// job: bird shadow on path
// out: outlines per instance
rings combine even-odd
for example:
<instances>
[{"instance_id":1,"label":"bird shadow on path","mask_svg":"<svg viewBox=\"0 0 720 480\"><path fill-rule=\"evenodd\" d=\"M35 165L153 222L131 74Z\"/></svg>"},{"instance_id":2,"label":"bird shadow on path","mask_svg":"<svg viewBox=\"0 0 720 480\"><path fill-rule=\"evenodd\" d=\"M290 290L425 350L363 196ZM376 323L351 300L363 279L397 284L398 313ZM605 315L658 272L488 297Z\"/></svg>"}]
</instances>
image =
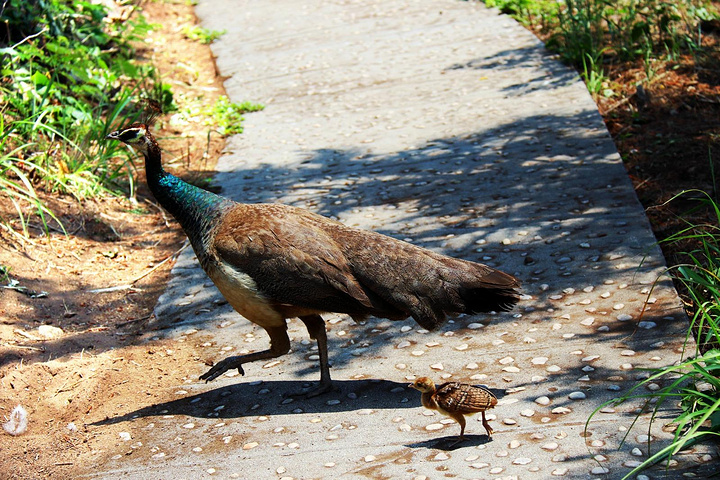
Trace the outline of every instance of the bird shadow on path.
<instances>
[{"instance_id":1,"label":"bird shadow on path","mask_svg":"<svg viewBox=\"0 0 720 480\"><path fill-rule=\"evenodd\" d=\"M490 443L493 439L485 434L479 434L475 435L465 435L465 440L458 442L458 435L450 435L414 443L406 444L405 447L412 448L423 448L447 451L454 451L462 448L473 447Z\"/></svg>"},{"instance_id":2,"label":"bird shadow on path","mask_svg":"<svg viewBox=\"0 0 720 480\"><path fill-rule=\"evenodd\" d=\"M110 417L91 423L92 426L109 425L133 420L144 417L179 415L200 418L238 418L250 416L275 415L290 415L312 413L339 412L369 409L374 410L415 408L420 406L420 396L407 388L407 384L384 380L334 380L335 390L312 398L293 398L293 394L303 393L316 383L302 380L286 381L255 381L226 385L193 395L187 395L175 400L150 405L118 416Z\"/></svg>"}]
</instances>

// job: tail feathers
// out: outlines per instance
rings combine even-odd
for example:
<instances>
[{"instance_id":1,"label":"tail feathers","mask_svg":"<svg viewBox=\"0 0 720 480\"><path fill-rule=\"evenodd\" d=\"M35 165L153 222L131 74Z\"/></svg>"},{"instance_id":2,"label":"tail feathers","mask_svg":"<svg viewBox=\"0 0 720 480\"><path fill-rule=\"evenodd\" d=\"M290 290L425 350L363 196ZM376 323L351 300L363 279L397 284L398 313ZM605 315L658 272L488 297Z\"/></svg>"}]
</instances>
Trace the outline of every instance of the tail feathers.
<instances>
[{"instance_id":1,"label":"tail feathers","mask_svg":"<svg viewBox=\"0 0 720 480\"><path fill-rule=\"evenodd\" d=\"M492 270L484 276L456 282L444 282L443 287L428 295L421 296L411 310L411 315L423 327L430 330L436 329L445 322L447 315L468 314L509 311L519 302L519 283L515 277L496 270Z\"/></svg>"}]
</instances>

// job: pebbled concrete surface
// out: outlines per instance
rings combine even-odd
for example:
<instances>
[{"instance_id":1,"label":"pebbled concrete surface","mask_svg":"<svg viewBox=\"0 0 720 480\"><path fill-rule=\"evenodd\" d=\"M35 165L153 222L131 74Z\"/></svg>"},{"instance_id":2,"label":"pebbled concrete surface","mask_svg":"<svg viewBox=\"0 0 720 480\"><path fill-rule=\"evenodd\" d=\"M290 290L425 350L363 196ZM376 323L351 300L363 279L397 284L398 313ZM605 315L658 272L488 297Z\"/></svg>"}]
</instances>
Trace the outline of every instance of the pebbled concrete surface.
<instances>
[{"instance_id":1,"label":"pebbled concrete surface","mask_svg":"<svg viewBox=\"0 0 720 480\"><path fill-rule=\"evenodd\" d=\"M642 368L666 366L680 359L687 320L670 282L662 276L664 263L623 167L594 104L577 75L546 53L537 39L512 20L474 2L401 0L267 1L200 0L196 9L204 27L228 32L212 46L232 100L264 103L266 110L246 116L245 134L231 138L217 180L226 195L243 202L286 202L455 256L499 267L523 280L525 298L511 314L457 318L438 332L424 332L411 320L395 322L373 320L361 326L342 316L327 316L333 376L341 391L320 398L290 401L282 395L319 378L314 347L299 321L289 322L294 351L274 362L246 365L246 377L226 375L210 384L196 382L178 386L177 401L135 409L109 422L125 422L142 445L132 457L115 456L96 477L149 478L620 478L649 454L658 450L673 436L661 429L674 412L670 402L663 405L650 428L648 412L632 427L639 401L601 410L587 423L592 412L648 375ZM186 250L156 310L158 331L152 333L201 347L208 361L267 347L267 335L233 312ZM421 408L418 392L405 387L416 375L486 384L503 393L490 418L496 433L489 441L477 416L468 421L468 442L450 448L459 426ZM699 447L678 458L668 471L658 467L643 473L649 478L679 478L684 472L700 473L715 454ZM200 360L187 369L197 377L208 368Z\"/></svg>"}]
</instances>

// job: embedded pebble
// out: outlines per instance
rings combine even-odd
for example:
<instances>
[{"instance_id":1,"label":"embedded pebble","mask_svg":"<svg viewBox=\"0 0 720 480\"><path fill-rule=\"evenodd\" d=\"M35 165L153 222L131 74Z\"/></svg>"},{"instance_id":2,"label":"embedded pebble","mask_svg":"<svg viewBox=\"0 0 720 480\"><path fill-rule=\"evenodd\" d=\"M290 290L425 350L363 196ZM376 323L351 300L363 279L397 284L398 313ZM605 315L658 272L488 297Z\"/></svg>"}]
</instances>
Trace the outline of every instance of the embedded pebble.
<instances>
[{"instance_id":1,"label":"embedded pebble","mask_svg":"<svg viewBox=\"0 0 720 480\"><path fill-rule=\"evenodd\" d=\"M479 368L479 366L478 364L473 362L474 363L470 363L465 366L466 369L475 370Z\"/></svg>"},{"instance_id":2,"label":"embedded pebble","mask_svg":"<svg viewBox=\"0 0 720 480\"><path fill-rule=\"evenodd\" d=\"M426 430L429 431L436 431L441 429L444 428L444 425L440 423L433 423L435 424L430 424L425 427Z\"/></svg>"},{"instance_id":3,"label":"embedded pebble","mask_svg":"<svg viewBox=\"0 0 720 480\"><path fill-rule=\"evenodd\" d=\"M469 466L476 469L482 469L488 467L489 465L488 463L480 462L476 463L474 463Z\"/></svg>"},{"instance_id":4,"label":"embedded pebble","mask_svg":"<svg viewBox=\"0 0 720 480\"><path fill-rule=\"evenodd\" d=\"M536 357L532 359L531 362L534 365L543 365L548 361L548 357Z\"/></svg>"},{"instance_id":5,"label":"embedded pebble","mask_svg":"<svg viewBox=\"0 0 720 480\"><path fill-rule=\"evenodd\" d=\"M522 416L527 417L532 417L535 413L535 411L530 409L525 409L520 412L521 417Z\"/></svg>"},{"instance_id":6,"label":"embedded pebble","mask_svg":"<svg viewBox=\"0 0 720 480\"><path fill-rule=\"evenodd\" d=\"M599 466L595 466L591 471L592 474L597 475L605 474L609 473L609 469L605 467Z\"/></svg>"},{"instance_id":7,"label":"embedded pebble","mask_svg":"<svg viewBox=\"0 0 720 480\"><path fill-rule=\"evenodd\" d=\"M434 370L438 370L439 371L444 370L442 363L435 363L437 364L430 365L430 368Z\"/></svg>"},{"instance_id":8,"label":"embedded pebble","mask_svg":"<svg viewBox=\"0 0 720 480\"><path fill-rule=\"evenodd\" d=\"M546 368L546 372L547 371L552 373L559 372L561 369L562 368L556 365L551 365Z\"/></svg>"},{"instance_id":9,"label":"embedded pebble","mask_svg":"<svg viewBox=\"0 0 720 480\"><path fill-rule=\"evenodd\" d=\"M469 329L474 330L482 328L484 328L484 325L481 323L471 323L466 327Z\"/></svg>"},{"instance_id":10,"label":"embedded pebble","mask_svg":"<svg viewBox=\"0 0 720 480\"><path fill-rule=\"evenodd\" d=\"M551 475L556 476L563 476L567 474L568 470L568 468L556 468L558 469L554 469L551 473Z\"/></svg>"},{"instance_id":11,"label":"embedded pebble","mask_svg":"<svg viewBox=\"0 0 720 480\"><path fill-rule=\"evenodd\" d=\"M119 432L119 437L124 441L128 441L132 438L130 433L128 432Z\"/></svg>"},{"instance_id":12,"label":"embedded pebble","mask_svg":"<svg viewBox=\"0 0 720 480\"><path fill-rule=\"evenodd\" d=\"M191 429L195 427L195 424L193 423L189 423L182 426L184 427L182 428Z\"/></svg>"},{"instance_id":13,"label":"embedded pebble","mask_svg":"<svg viewBox=\"0 0 720 480\"><path fill-rule=\"evenodd\" d=\"M410 341L404 340L397 345L396 348L400 349L405 348L412 345L412 344Z\"/></svg>"},{"instance_id":14,"label":"embedded pebble","mask_svg":"<svg viewBox=\"0 0 720 480\"><path fill-rule=\"evenodd\" d=\"M595 319L594 317L588 317L583 320L580 323L585 326L590 326L594 323Z\"/></svg>"},{"instance_id":15,"label":"embedded pebble","mask_svg":"<svg viewBox=\"0 0 720 480\"><path fill-rule=\"evenodd\" d=\"M518 367L512 366L508 366L510 367L504 367L502 370L509 373L516 373L520 372L520 369Z\"/></svg>"},{"instance_id":16,"label":"embedded pebble","mask_svg":"<svg viewBox=\"0 0 720 480\"><path fill-rule=\"evenodd\" d=\"M546 406L550 404L550 399L546 396L543 396L539 397L534 400L535 402L536 403L543 406Z\"/></svg>"},{"instance_id":17,"label":"embedded pebble","mask_svg":"<svg viewBox=\"0 0 720 480\"><path fill-rule=\"evenodd\" d=\"M567 396L572 400L582 400L586 399L586 395L584 392L578 391L574 391L576 392L572 392Z\"/></svg>"},{"instance_id":18,"label":"embedded pebble","mask_svg":"<svg viewBox=\"0 0 720 480\"><path fill-rule=\"evenodd\" d=\"M519 448L518 447L522 444L517 440L513 440L508 444L508 448L513 449Z\"/></svg>"},{"instance_id":19,"label":"embedded pebble","mask_svg":"<svg viewBox=\"0 0 720 480\"><path fill-rule=\"evenodd\" d=\"M243 451L244 450L250 450L258 446L260 444L257 442L250 442L242 446Z\"/></svg>"},{"instance_id":20,"label":"embedded pebble","mask_svg":"<svg viewBox=\"0 0 720 480\"><path fill-rule=\"evenodd\" d=\"M376 460L376 456L372 455L368 455L364 457L364 461L370 463L368 462L372 462Z\"/></svg>"},{"instance_id":21,"label":"embedded pebble","mask_svg":"<svg viewBox=\"0 0 720 480\"><path fill-rule=\"evenodd\" d=\"M620 314L616 317L618 321L624 322L627 321L632 320L633 317L631 315L623 313L624 314Z\"/></svg>"},{"instance_id":22,"label":"embedded pebble","mask_svg":"<svg viewBox=\"0 0 720 480\"><path fill-rule=\"evenodd\" d=\"M556 450L559 446L560 445L556 442L549 442L539 447L542 448L544 450L548 451L552 451Z\"/></svg>"},{"instance_id":23,"label":"embedded pebble","mask_svg":"<svg viewBox=\"0 0 720 480\"><path fill-rule=\"evenodd\" d=\"M434 457L433 458L434 461L444 461L449 459L450 457L444 452L440 452Z\"/></svg>"},{"instance_id":24,"label":"embedded pebble","mask_svg":"<svg viewBox=\"0 0 720 480\"><path fill-rule=\"evenodd\" d=\"M524 465L528 464L532 462L532 459L525 457L518 457L520 458L516 458L512 463L516 465Z\"/></svg>"},{"instance_id":25,"label":"embedded pebble","mask_svg":"<svg viewBox=\"0 0 720 480\"><path fill-rule=\"evenodd\" d=\"M506 365L514 362L514 358L509 356L507 357L505 357L499 360L499 363L503 365Z\"/></svg>"},{"instance_id":26,"label":"embedded pebble","mask_svg":"<svg viewBox=\"0 0 720 480\"><path fill-rule=\"evenodd\" d=\"M501 467L495 467L491 469L490 468L489 473L494 474L498 474L502 472L503 470L503 468Z\"/></svg>"},{"instance_id":27,"label":"embedded pebble","mask_svg":"<svg viewBox=\"0 0 720 480\"><path fill-rule=\"evenodd\" d=\"M567 414L572 412L572 410L566 407L557 407L553 409L552 408L551 413L556 414Z\"/></svg>"},{"instance_id":28,"label":"embedded pebble","mask_svg":"<svg viewBox=\"0 0 720 480\"><path fill-rule=\"evenodd\" d=\"M637 353L635 351L631 350L627 349L629 350L625 350L621 351L621 355L624 356L633 356Z\"/></svg>"}]
</instances>

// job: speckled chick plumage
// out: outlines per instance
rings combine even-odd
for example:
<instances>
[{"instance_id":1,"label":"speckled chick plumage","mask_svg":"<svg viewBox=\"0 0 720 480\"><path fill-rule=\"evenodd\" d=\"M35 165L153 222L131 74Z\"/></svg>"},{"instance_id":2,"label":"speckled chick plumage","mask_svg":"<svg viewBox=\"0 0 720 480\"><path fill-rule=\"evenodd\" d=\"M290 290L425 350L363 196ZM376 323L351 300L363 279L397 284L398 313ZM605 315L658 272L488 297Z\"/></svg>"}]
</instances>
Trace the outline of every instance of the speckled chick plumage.
<instances>
[{"instance_id":1,"label":"speckled chick plumage","mask_svg":"<svg viewBox=\"0 0 720 480\"><path fill-rule=\"evenodd\" d=\"M465 416L481 413L483 425L487 432L489 438L493 431L485 417L485 411L494 407L497 403L497 397L490 391L482 386L472 385L456 382L448 382L436 387L434 382L429 377L420 377L408 386L421 392L421 401L423 406L429 409L436 410L456 420L461 425L461 433L458 441L464 440Z\"/></svg>"}]
</instances>

